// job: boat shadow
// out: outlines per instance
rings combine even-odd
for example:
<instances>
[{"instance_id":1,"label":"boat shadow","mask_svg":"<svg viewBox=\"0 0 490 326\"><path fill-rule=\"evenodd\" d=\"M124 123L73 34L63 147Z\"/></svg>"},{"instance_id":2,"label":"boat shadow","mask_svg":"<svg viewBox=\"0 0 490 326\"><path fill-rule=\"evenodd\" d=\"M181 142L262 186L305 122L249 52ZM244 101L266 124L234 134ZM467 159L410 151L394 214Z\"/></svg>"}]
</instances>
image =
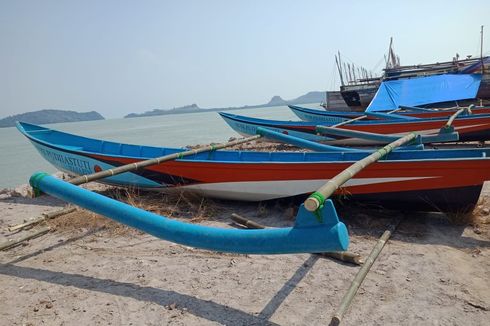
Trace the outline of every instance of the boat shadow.
<instances>
[{"instance_id":1,"label":"boat shadow","mask_svg":"<svg viewBox=\"0 0 490 326\"><path fill-rule=\"evenodd\" d=\"M4 203L22 205L48 206L53 207L62 207L67 205L67 203L57 198L51 196L43 195L39 197L33 198L25 196L19 195L14 195L4 198L0 198L0 202Z\"/></svg>"},{"instance_id":2,"label":"boat shadow","mask_svg":"<svg viewBox=\"0 0 490 326\"><path fill-rule=\"evenodd\" d=\"M458 224L451 220L455 218L439 212L428 212L404 211L388 209L378 206L357 204L352 202L336 202L335 206L340 220L345 223L348 228L350 235L364 237L379 238L394 217L403 215L403 219L392 238L399 241L417 244L423 244L444 245L459 249L474 249L478 247L490 247L490 239L478 235L473 231L477 229L469 222ZM278 227L291 226L294 222L298 206L302 203L303 197L287 199L274 200L258 203L224 202L226 205L234 207L234 212L248 219L268 227ZM229 222L229 214L216 219L222 222Z\"/></svg>"},{"instance_id":3,"label":"boat shadow","mask_svg":"<svg viewBox=\"0 0 490 326\"><path fill-rule=\"evenodd\" d=\"M34 257L54 250L105 230L107 227L99 227L82 233L65 240L4 263L0 263L0 275L10 276L23 279L40 281L58 285L75 287L84 290L100 292L157 304L163 307L174 305L180 309L201 318L224 325L278 325L269 320L298 285L310 271L318 260L323 258L318 255L309 255L304 262L300 263L296 271L272 297L258 314L249 313L235 308L208 300L203 300L193 296L179 293L175 291L139 285L132 283L100 278L96 277L17 265Z\"/></svg>"},{"instance_id":4,"label":"boat shadow","mask_svg":"<svg viewBox=\"0 0 490 326\"><path fill-rule=\"evenodd\" d=\"M265 315L254 316L253 314L208 300L199 299L193 296L179 293L175 291L137 285L132 283L118 281L77 274L54 271L44 269L8 264L0 264L0 274L28 280L34 280L64 286L75 287L79 289L99 292L134 299L143 302L151 302L166 307L173 305L181 309L198 317L225 325L278 325L267 320L272 310L277 309L276 304L272 304L270 308ZM282 300L276 300L272 302L282 304Z\"/></svg>"}]
</instances>

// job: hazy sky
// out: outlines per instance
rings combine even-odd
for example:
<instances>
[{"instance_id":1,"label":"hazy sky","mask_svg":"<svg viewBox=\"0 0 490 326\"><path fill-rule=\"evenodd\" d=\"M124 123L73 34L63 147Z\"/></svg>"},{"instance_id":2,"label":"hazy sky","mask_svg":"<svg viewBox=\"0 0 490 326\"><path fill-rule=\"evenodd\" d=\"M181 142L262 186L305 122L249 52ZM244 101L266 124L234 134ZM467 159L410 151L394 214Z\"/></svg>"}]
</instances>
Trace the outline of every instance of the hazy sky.
<instances>
[{"instance_id":1,"label":"hazy sky","mask_svg":"<svg viewBox=\"0 0 490 326\"><path fill-rule=\"evenodd\" d=\"M202 107L223 107L265 103L275 94L289 100L312 90L337 89L339 79L334 70L334 54L339 49L346 60L369 69L382 68L383 55L387 52L390 36L394 36L394 47L403 65L451 60L455 53L479 55L481 25L485 25L484 53L490 54L490 1L324 1L106 1L20 1L0 0L0 117L23 112L49 108L70 109L80 111L96 110L107 117L120 117L131 112L141 112L157 108L165 109L195 103Z\"/></svg>"}]
</instances>

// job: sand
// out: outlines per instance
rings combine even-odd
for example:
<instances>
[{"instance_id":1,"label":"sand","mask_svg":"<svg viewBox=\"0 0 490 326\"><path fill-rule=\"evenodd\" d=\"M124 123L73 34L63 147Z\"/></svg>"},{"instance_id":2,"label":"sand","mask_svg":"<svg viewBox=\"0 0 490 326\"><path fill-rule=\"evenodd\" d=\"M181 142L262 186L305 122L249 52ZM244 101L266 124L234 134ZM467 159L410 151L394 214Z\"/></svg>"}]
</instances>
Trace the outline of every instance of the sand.
<instances>
[{"instance_id":1,"label":"sand","mask_svg":"<svg viewBox=\"0 0 490 326\"><path fill-rule=\"evenodd\" d=\"M287 255L240 255L216 253L175 244L126 228L83 210L77 211L46 223L55 230L16 248L0 252L0 325L327 325L359 267L316 255L303 254ZM490 318L490 204L490 186L486 185L471 224L455 225L439 214L408 213L374 265L345 316L342 325L488 325ZM265 204L243 204L195 199L154 197L149 205L152 210L203 224L230 227L229 214L236 212L268 226L291 225L296 204L285 201ZM63 202L46 196L34 199L25 197L26 186L13 190L0 191L0 241L17 237L45 226L40 226L14 234L8 232L7 227L65 206ZM351 237L351 251L366 257L392 217L400 212L345 207L339 209L339 214L348 226Z\"/></svg>"}]
</instances>

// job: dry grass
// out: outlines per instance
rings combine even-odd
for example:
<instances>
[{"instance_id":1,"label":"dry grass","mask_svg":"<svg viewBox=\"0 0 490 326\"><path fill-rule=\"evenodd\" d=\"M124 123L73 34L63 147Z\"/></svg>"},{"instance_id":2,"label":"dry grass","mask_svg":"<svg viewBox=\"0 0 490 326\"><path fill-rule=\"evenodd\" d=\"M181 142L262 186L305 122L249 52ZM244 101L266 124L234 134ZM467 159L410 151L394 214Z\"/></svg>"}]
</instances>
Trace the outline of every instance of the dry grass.
<instances>
[{"instance_id":1,"label":"dry grass","mask_svg":"<svg viewBox=\"0 0 490 326\"><path fill-rule=\"evenodd\" d=\"M159 215L163 215L172 218L179 218L186 219L190 222L197 222L213 218L216 214L218 207L212 200L198 196L181 192L173 194L166 194L155 192L141 191L134 188L112 188L104 193L104 195L129 204L129 205L149 211Z\"/></svg>"},{"instance_id":2,"label":"dry grass","mask_svg":"<svg viewBox=\"0 0 490 326\"><path fill-rule=\"evenodd\" d=\"M303 152L308 151L307 149L299 148L293 145L286 144L282 143L275 143L264 140L257 140L242 144L240 144L230 147L228 147L227 150L234 150L253 151L257 151L262 152L266 151L275 152L290 151ZM214 144L214 143L210 144L202 145L201 144L193 146L188 146L189 149L193 149ZM233 141L239 138L232 137L227 141Z\"/></svg>"},{"instance_id":3,"label":"dry grass","mask_svg":"<svg viewBox=\"0 0 490 326\"><path fill-rule=\"evenodd\" d=\"M187 222L196 223L211 219L215 217L219 208L214 202L208 199L183 193L169 195L153 192L143 192L133 188L118 188L112 187L101 191L101 194L114 199L159 215L163 215L172 218L185 219ZM84 209L79 209L74 212L61 216L47 222L49 226L56 228L57 230L72 231L103 228L109 231L114 235L122 235L137 231L124 225L102 216Z\"/></svg>"}]
</instances>

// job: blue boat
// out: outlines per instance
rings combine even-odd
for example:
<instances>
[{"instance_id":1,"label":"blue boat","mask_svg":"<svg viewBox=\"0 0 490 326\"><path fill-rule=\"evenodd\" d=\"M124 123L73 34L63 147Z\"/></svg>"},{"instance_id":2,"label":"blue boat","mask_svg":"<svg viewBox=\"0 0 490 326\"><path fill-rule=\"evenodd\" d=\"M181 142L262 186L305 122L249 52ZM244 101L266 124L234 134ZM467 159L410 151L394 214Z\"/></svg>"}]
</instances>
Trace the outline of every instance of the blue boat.
<instances>
[{"instance_id":1,"label":"blue boat","mask_svg":"<svg viewBox=\"0 0 490 326\"><path fill-rule=\"evenodd\" d=\"M295 196L304 196L310 194L347 167L372 153L368 151L299 152L261 152L220 150L195 155L103 179L101 182L121 186L134 187L165 192L189 192L215 198L250 201L258 201ZM354 200L418 210L465 211L472 209L478 200L483 183L490 178L490 149L479 149L417 150L395 151L389 154L382 160L373 164L355 176L338 191L337 195ZM125 144L88 138L26 123L19 123L17 127L31 142L43 158L60 170L72 175L82 175L183 151L182 148L166 148Z\"/></svg>"},{"instance_id":2,"label":"blue boat","mask_svg":"<svg viewBox=\"0 0 490 326\"><path fill-rule=\"evenodd\" d=\"M245 136L256 134L258 128L268 128L278 132L315 141L318 141L333 145L376 145L381 142L355 137L336 137L330 138L318 135L318 126L331 126L331 123L320 123L300 121L283 121L262 119L220 112L221 117L229 124L232 129ZM415 132L426 136L439 134L441 129L446 125L448 118L444 117L423 119L414 117L407 117L399 115L396 119L388 120L379 119L377 120L356 121L339 127L341 129L377 134L401 136L411 132ZM490 140L490 114L477 114L475 115L462 115L455 119L452 125L455 131L459 133L459 141L483 141ZM386 116L385 113L372 112L371 116Z\"/></svg>"},{"instance_id":3,"label":"blue boat","mask_svg":"<svg viewBox=\"0 0 490 326\"><path fill-rule=\"evenodd\" d=\"M320 124L335 124L344 122L365 115L365 112L354 112L348 111L344 112L340 111L327 111L308 108L292 105L288 105L292 112L303 121L319 123ZM459 108L443 109L432 109L412 108L416 110L412 110L408 109L395 113L399 115L401 114L418 118L431 118L448 117L456 112ZM472 110L473 114L490 114L490 107L486 106L473 108Z\"/></svg>"}]
</instances>

